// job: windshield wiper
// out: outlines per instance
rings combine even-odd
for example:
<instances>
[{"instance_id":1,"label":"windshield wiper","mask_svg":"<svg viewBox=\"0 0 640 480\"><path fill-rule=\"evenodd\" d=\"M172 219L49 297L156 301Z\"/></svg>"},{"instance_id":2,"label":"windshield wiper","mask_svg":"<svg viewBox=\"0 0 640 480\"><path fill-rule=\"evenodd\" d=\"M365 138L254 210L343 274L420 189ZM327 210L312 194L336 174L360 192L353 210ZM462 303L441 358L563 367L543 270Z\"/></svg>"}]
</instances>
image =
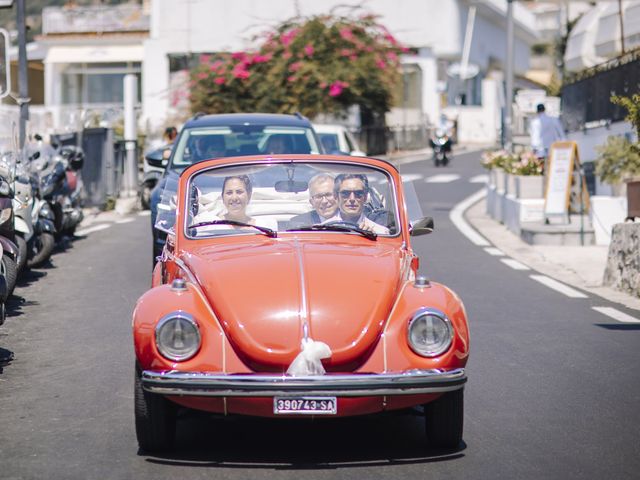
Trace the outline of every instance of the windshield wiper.
<instances>
[{"instance_id":1,"label":"windshield wiper","mask_svg":"<svg viewBox=\"0 0 640 480\"><path fill-rule=\"evenodd\" d=\"M216 225L228 225L244 227L250 227L254 228L258 230L266 235L271 238L277 238L277 232L269 228L238 221L233 220L219 219L220 220L215 220L196 223L189 226L189 229L193 228L197 228L205 226Z\"/></svg>"},{"instance_id":2,"label":"windshield wiper","mask_svg":"<svg viewBox=\"0 0 640 480\"><path fill-rule=\"evenodd\" d=\"M355 232L363 236L368 239L373 240L377 240L377 233L362 229L354 224L339 222L341 223L314 224L309 226L304 226L288 229L286 231L328 231L351 232Z\"/></svg>"}]
</instances>

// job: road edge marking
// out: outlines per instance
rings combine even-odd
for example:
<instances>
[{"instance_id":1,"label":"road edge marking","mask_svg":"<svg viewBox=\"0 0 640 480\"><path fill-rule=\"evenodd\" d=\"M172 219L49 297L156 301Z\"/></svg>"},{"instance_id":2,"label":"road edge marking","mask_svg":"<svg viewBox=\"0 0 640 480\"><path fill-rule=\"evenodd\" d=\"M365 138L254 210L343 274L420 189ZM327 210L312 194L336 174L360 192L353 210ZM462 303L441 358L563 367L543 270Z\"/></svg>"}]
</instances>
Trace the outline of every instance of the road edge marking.
<instances>
[{"instance_id":1,"label":"road edge marking","mask_svg":"<svg viewBox=\"0 0 640 480\"><path fill-rule=\"evenodd\" d=\"M587 295L559 281L545 275L532 275L528 276L534 280L541 284L546 286L570 298L588 298Z\"/></svg>"},{"instance_id":2,"label":"road edge marking","mask_svg":"<svg viewBox=\"0 0 640 480\"><path fill-rule=\"evenodd\" d=\"M622 323L633 324L640 324L640 320L616 309L616 308L611 307L595 306L591 308L598 312Z\"/></svg>"},{"instance_id":3,"label":"road edge marking","mask_svg":"<svg viewBox=\"0 0 640 480\"><path fill-rule=\"evenodd\" d=\"M449 213L449 218L456 228L474 244L477 246L486 247L494 246L475 230L464 218L464 212L473 205L486 196L486 189L483 188L475 193L466 198L456 205Z\"/></svg>"}]
</instances>

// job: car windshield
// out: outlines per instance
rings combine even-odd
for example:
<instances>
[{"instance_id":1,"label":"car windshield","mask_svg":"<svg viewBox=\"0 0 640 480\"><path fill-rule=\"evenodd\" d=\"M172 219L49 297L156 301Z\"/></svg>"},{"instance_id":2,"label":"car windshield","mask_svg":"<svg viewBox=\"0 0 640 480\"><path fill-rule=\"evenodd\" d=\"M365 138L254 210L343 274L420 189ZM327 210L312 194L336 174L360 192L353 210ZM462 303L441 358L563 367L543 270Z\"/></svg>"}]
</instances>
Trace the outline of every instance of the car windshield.
<instances>
[{"instance_id":1,"label":"car windshield","mask_svg":"<svg viewBox=\"0 0 640 480\"><path fill-rule=\"evenodd\" d=\"M316 154L321 152L312 128L302 127L273 126L257 125L231 125L229 126L201 127L187 128L182 132L171 161L171 168L181 170L196 162L212 158L266 154Z\"/></svg>"},{"instance_id":2,"label":"car windshield","mask_svg":"<svg viewBox=\"0 0 640 480\"><path fill-rule=\"evenodd\" d=\"M386 171L370 166L335 162L311 162L302 160L236 165L213 168L198 172L189 179L186 209L185 235L191 239L224 235L265 235L274 236L285 232L302 234L317 231L359 235L374 240L378 237L395 236L400 232L397 203L393 181ZM157 227L170 232L175 223L176 185L167 184L159 205Z\"/></svg>"}]
</instances>

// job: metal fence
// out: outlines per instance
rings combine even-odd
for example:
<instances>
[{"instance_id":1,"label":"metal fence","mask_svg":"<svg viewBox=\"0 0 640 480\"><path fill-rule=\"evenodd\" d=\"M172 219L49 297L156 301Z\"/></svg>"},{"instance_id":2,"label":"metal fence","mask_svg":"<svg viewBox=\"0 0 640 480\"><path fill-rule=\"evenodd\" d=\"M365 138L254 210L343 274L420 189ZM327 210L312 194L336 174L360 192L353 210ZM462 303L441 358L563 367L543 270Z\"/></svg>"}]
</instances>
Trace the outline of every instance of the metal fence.
<instances>
[{"instance_id":1,"label":"metal fence","mask_svg":"<svg viewBox=\"0 0 640 480\"><path fill-rule=\"evenodd\" d=\"M612 103L610 99L612 95L620 95L629 96L640 92L640 49L605 63L583 71L567 80L561 91L562 105L562 121L567 131L577 131L589 126L624 120L626 109Z\"/></svg>"}]
</instances>

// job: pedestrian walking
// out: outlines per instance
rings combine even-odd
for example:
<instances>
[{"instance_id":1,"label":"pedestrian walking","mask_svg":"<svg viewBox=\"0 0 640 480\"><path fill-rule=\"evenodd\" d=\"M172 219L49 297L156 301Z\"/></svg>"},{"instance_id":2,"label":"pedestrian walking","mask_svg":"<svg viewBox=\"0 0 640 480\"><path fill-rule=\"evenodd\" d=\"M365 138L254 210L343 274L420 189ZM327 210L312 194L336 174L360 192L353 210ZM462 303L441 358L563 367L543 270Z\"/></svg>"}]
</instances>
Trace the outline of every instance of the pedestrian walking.
<instances>
[{"instance_id":1,"label":"pedestrian walking","mask_svg":"<svg viewBox=\"0 0 640 480\"><path fill-rule=\"evenodd\" d=\"M536 117L530 122L530 130L531 146L537 157L546 159L548 155L550 146L557 141L564 140L565 136L563 128L558 118L547 115L543 104L538 104L536 109L537 113Z\"/></svg>"}]
</instances>

